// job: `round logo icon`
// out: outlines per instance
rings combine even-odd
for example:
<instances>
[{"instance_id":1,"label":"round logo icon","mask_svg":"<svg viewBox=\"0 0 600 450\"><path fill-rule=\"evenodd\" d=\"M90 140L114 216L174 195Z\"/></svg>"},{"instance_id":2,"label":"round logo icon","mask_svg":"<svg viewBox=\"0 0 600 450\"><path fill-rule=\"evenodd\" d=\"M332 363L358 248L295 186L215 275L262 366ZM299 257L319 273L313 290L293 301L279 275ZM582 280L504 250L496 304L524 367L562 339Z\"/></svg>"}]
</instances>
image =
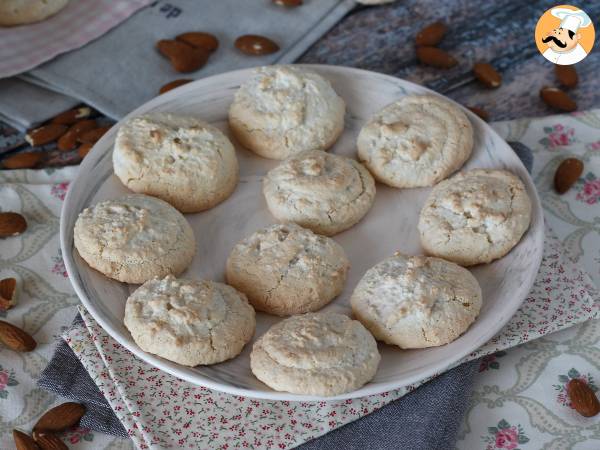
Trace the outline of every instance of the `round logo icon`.
<instances>
[{"instance_id":1,"label":"round logo icon","mask_svg":"<svg viewBox=\"0 0 600 450\"><path fill-rule=\"evenodd\" d=\"M535 41L538 49L547 60L555 64L564 65L571 65L582 61L593 48L595 37L595 29L590 17L582 10L574 6L568 5L558 5L546 11L539 19L535 31Z\"/></svg>"}]
</instances>

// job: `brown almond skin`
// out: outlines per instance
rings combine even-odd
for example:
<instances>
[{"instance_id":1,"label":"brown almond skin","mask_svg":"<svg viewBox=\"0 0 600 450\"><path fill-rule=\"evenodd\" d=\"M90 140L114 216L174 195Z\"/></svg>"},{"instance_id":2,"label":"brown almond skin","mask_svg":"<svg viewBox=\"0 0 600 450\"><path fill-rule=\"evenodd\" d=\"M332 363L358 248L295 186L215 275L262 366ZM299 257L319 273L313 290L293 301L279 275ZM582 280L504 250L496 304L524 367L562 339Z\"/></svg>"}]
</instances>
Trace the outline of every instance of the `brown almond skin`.
<instances>
[{"instance_id":1,"label":"brown almond skin","mask_svg":"<svg viewBox=\"0 0 600 450\"><path fill-rule=\"evenodd\" d=\"M558 110L569 112L575 111L577 108L576 102L569 97L565 92L557 88L551 87L545 87L540 90L540 96L543 101L549 106Z\"/></svg>"},{"instance_id":2,"label":"brown almond skin","mask_svg":"<svg viewBox=\"0 0 600 450\"><path fill-rule=\"evenodd\" d=\"M35 167L40 161L43 157L43 153L39 152L22 152L9 157L2 160L2 166L6 169L27 169Z\"/></svg>"},{"instance_id":3,"label":"brown almond skin","mask_svg":"<svg viewBox=\"0 0 600 450\"><path fill-rule=\"evenodd\" d=\"M83 120L72 125L64 135L60 137L57 142L57 146L59 150L64 151L72 150L76 147L79 137L84 133L93 129L97 128L97 124L95 120L91 119Z\"/></svg>"},{"instance_id":4,"label":"brown almond skin","mask_svg":"<svg viewBox=\"0 0 600 450\"><path fill-rule=\"evenodd\" d=\"M177 79L165 84L160 88L159 93L159 94L163 94L171 90L188 83L194 81L191 79Z\"/></svg>"},{"instance_id":5,"label":"brown almond skin","mask_svg":"<svg viewBox=\"0 0 600 450\"><path fill-rule=\"evenodd\" d=\"M217 38L212 34L204 32L188 32L176 36L175 40L188 44L194 47L203 49L211 53L217 50L219 46L219 42Z\"/></svg>"},{"instance_id":6,"label":"brown almond skin","mask_svg":"<svg viewBox=\"0 0 600 450\"><path fill-rule=\"evenodd\" d=\"M27 223L25 218L20 214L12 212L0 212L0 238L4 238L18 235L24 232L27 228Z\"/></svg>"},{"instance_id":7,"label":"brown almond skin","mask_svg":"<svg viewBox=\"0 0 600 450\"><path fill-rule=\"evenodd\" d=\"M0 320L0 339L5 345L13 350L21 352L30 352L36 348L37 344L33 337L23 330L7 322Z\"/></svg>"},{"instance_id":8,"label":"brown almond skin","mask_svg":"<svg viewBox=\"0 0 600 450\"><path fill-rule=\"evenodd\" d=\"M93 147L94 144L90 143L84 143L79 146L77 150L78 155L83 159L86 157L89 152Z\"/></svg>"},{"instance_id":9,"label":"brown almond skin","mask_svg":"<svg viewBox=\"0 0 600 450\"><path fill-rule=\"evenodd\" d=\"M571 88L575 87L578 83L578 75L574 66L568 65L555 65L555 74L557 79L561 85L567 88Z\"/></svg>"},{"instance_id":10,"label":"brown almond skin","mask_svg":"<svg viewBox=\"0 0 600 450\"><path fill-rule=\"evenodd\" d=\"M600 412L600 403L594 392L586 383L578 379L572 379L567 384L567 392L571 401L571 404L578 413L585 417L592 417L596 415Z\"/></svg>"},{"instance_id":11,"label":"brown almond skin","mask_svg":"<svg viewBox=\"0 0 600 450\"><path fill-rule=\"evenodd\" d=\"M157 49L161 54L169 59L174 69L179 72L184 73L192 72L197 70L204 66L208 59L210 52L201 48L197 48L178 40L162 40L157 43Z\"/></svg>"},{"instance_id":12,"label":"brown almond skin","mask_svg":"<svg viewBox=\"0 0 600 450\"><path fill-rule=\"evenodd\" d=\"M488 63L476 63L473 67L473 71L475 76L481 83L487 87L492 88L498 88L502 82L502 78L500 74L495 70L493 66Z\"/></svg>"},{"instance_id":13,"label":"brown almond skin","mask_svg":"<svg viewBox=\"0 0 600 450\"><path fill-rule=\"evenodd\" d=\"M281 48L274 41L266 37L258 35L244 35L237 38L234 44L237 49L246 54L251 55L265 55L277 52Z\"/></svg>"},{"instance_id":14,"label":"brown almond skin","mask_svg":"<svg viewBox=\"0 0 600 450\"><path fill-rule=\"evenodd\" d=\"M556 170L554 178L554 186L557 193L562 194L568 191L579 178L583 172L584 166L583 162L575 158L569 158L564 160L563 160Z\"/></svg>"},{"instance_id":15,"label":"brown almond skin","mask_svg":"<svg viewBox=\"0 0 600 450\"><path fill-rule=\"evenodd\" d=\"M272 0L273 3L280 6L291 7L295 7L299 6L303 4L303 0Z\"/></svg>"},{"instance_id":16,"label":"brown almond skin","mask_svg":"<svg viewBox=\"0 0 600 450\"><path fill-rule=\"evenodd\" d=\"M55 435L47 432L33 431L33 437L38 446L43 450L68 450L67 446L60 438Z\"/></svg>"},{"instance_id":17,"label":"brown almond skin","mask_svg":"<svg viewBox=\"0 0 600 450\"><path fill-rule=\"evenodd\" d=\"M80 107L69 110L55 116L50 122L54 124L71 125L81 120L89 117L92 113L91 107L83 106L85 107Z\"/></svg>"},{"instance_id":18,"label":"brown almond skin","mask_svg":"<svg viewBox=\"0 0 600 450\"><path fill-rule=\"evenodd\" d=\"M1 280L0 281L0 308L5 310L10 309L13 305L13 300L16 289L16 278L6 278Z\"/></svg>"},{"instance_id":19,"label":"brown almond skin","mask_svg":"<svg viewBox=\"0 0 600 450\"><path fill-rule=\"evenodd\" d=\"M47 144L55 141L65 133L68 129L66 125L59 124L51 123L31 130L26 134L25 139L30 145L35 146L39 146Z\"/></svg>"},{"instance_id":20,"label":"brown almond skin","mask_svg":"<svg viewBox=\"0 0 600 450\"><path fill-rule=\"evenodd\" d=\"M104 134L110 130L111 126L106 126L102 127L99 127L85 132L78 136L78 142L85 144L89 143L90 144L95 144Z\"/></svg>"},{"instance_id":21,"label":"brown almond skin","mask_svg":"<svg viewBox=\"0 0 600 450\"><path fill-rule=\"evenodd\" d=\"M489 116L488 112L481 108L477 107L473 107L469 106L471 107L467 107L468 109L479 117L483 120L487 122L489 121Z\"/></svg>"},{"instance_id":22,"label":"brown almond skin","mask_svg":"<svg viewBox=\"0 0 600 450\"><path fill-rule=\"evenodd\" d=\"M35 442L32 437L27 434L13 428L13 437L17 450L39 450L39 446Z\"/></svg>"},{"instance_id":23,"label":"brown almond skin","mask_svg":"<svg viewBox=\"0 0 600 450\"><path fill-rule=\"evenodd\" d=\"M435 47L422 46L417 48L416 52L418 60L423 64L439 68L448 69L453 67L457 64L457 60L452 56L446 52L442 50Z\"/></svg>"},{"instance_id":24,"label":"brown almond skin","mask_svg":"<svg viewBox=\"0 0 600 450\"><path fill-rule=\"evenodd\" d=\"M86 408L81 404L73 402L67 402L50 409L44 414L33 427L33 431L39 431L56 432L63 431L79 423L80 419L86 413Z\"/></svg>"},{"instance_id":25,"label":"brown almond skin","mask_svg":"<svg viewBox=\"0 0 600 450\"><path fill-rule=\"evenodd\" d=\"M417 46L436 46L443 38L447 32L447 27L442 21L437 21L426 26L420 30L416 36L415 42Z\"/></svg>"}]
</instances>

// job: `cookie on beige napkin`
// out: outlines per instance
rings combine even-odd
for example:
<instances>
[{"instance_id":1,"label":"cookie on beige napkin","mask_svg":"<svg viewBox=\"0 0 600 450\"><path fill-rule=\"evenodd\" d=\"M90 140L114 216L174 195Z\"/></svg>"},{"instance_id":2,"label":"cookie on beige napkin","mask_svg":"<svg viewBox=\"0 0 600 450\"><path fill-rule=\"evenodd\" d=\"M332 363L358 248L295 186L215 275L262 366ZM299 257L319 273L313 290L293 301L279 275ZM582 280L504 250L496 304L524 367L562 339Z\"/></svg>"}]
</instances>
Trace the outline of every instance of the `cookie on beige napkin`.
<instances>
[{"instance_id":1,"label":"cookie on beige napkin","mask_svg":"<svg viewBox=\"0 0 600 450\"><path fill-rule=\"evenodd\" d=\"M42 21L57 13L67 5L69 0L0 0L0 26L12 26L23 25Z\"/></svg>"}]
</instances>

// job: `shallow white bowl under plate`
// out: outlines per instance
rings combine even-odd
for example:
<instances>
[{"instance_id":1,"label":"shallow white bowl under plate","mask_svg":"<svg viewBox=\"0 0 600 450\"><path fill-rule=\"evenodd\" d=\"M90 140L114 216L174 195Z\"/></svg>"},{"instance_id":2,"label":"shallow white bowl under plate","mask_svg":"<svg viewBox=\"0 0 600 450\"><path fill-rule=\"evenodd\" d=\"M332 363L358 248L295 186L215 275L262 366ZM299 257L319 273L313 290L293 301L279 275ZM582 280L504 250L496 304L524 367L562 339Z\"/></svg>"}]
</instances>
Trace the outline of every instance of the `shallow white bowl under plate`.
<instances>
[{"instance_id":1,"label":"shallow white bowl under plate","mask_svg":"<svg viewBox=\"0 0 600 450\"><path fill-rule=\"evenodd\" d=\"M540 265L544 240L542 211L534 185L525 168L510 147L487 124L465 109L473 125L475 136L473 154L464 168L503 168L518 174L525 184L533 205L531 226L519 243L506 257L491 264L472 268L483 289L483 305L479 317L466 333L450 344L435 348L405 351L381 344L382 360L375 378L358 390L332 398L343 399L379 393L413 383L442 371L492 338L513 315L529 292ZM111 280L89 267L78 255L73 244L73 227L78 215L84 208L106 199L114 198L129 192L113 174L112 149L119 122L94 147L82 164L77 178L70 186L61 215L60 234L62 252L71 283L85 307L109 334L138 357L163 370L193 383L233 394L259 398L283 400L312 400L317 398L273 391L252 375L249 363L250 344L234 360L211 366L185 367L145 352L138 347L123 324L124 307L127 297L137 287ZM225 261L234 244L258 229L273 222L262 195L261 181L265 173L279 162L260 158L236 144L240 168L240 182L234 194L225 202L206 212L185 215L195 232L197 252L192 265L183 276L223 281ZM375 203L364 219L351 229L334 237L344 247L352 264L344 292L324 309L350 314L349 298L355 286L367 269L398 250L410 254L422 254L417 228L418 214L431 188L395 189L378 184ZM386 75L346 67L314 65L306 67L328 78L347 105L345 131L331 151L353 157L356 153L355 140L360 129L372 114L389 103L407 94L434 93L426 88ZM222 129L227 135L227 112L235 91L250 76L250 70L246 69L201 79L155 98L131 113L128 117L154 111L196 115ZM262 335L278 319L259 312L255 337Z\"/></svg>"}]
</instances>

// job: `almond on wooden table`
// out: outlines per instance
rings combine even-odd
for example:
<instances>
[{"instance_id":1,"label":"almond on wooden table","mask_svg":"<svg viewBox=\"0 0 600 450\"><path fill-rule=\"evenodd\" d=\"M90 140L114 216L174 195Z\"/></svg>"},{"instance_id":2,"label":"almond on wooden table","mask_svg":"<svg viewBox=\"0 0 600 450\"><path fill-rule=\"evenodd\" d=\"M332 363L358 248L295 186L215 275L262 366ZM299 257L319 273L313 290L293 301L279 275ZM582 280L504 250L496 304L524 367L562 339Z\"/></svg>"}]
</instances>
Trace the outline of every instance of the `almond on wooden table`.
<instances>
[{"instance_id":1,"label":"almond on wooden table","mask_svg":"<svg viewBox=\"0 0 600 450\"><path fill-rule=\"evenodd\" d=\"M84 405L74 402L66 402L48 410L36 423L33 428L34 431L39 431L56 432L65 430L79 423L80 420L86 412L86 409Z\"/></svg>"},{"instance_id":2,"label":"almond on wooden table","mask_svg":"<svg viewBox=\"0 0 600 450\"><path fill-rule=\"evenodd\" d=\"M17 280L11 277L0 280L0 309L6 310L11 308L16 304L17 296Z\"/></svg>"},{"instance_id":3,"label":"almond on wooden table","mask_svg":"<svg viewBox=\"0 0 600 450\"><path fill-rule=\"evenodd\" d=\"M473 68L473 72L476 78L484 85L490 88L496 88L500 86L502 82L502 77L495 69L490 63L481 62L474 64Z\"/></svg>"},{"instance_id":4,"label":"almond on wooden table","mask_svg":"<svg viewBox=\"0 0 600 450\"><path fill-rule=\"evenodd\" d=\"M31 130L27 132L25 136L25 140L32 146L39 146L47 144L56 141L60 137L66 132L68 128L66 125L55 123L51 123Z\"/></svg>"},{"instance_id":5,"label":"almond on wooden table","mask_svg":"<svg viewBox=\"0 0 600 450\"><path fill-rule=\"evenodd\" d=\"M6 169L29 169L35 167L43 158L44 154L41 152L22 152L8 157L2 160L2 167Z\"/></svg>"},{"instance_id":6,"label":"almond on wooden table","mask_svg":"<svg viewBox=\"0 0 600 450\"><path fill-rule=\"evenodd\" d=\"M0 341L13 350L21 352L30 352L36 348L37 344L33 337L20 328L7 322L0 320Z\"/></svg>"},{"instance_id":7,"label":"almond on wooden table","mask_svg":"<svg viewBox=\"0 0 600 450\"><path fill-rule=\"evenodd\" d=\"M37 445L32 437L25 433L15 429L13 429L13 437L15 444L17 450L39 450L39 446Z\"/></svg>"},{"instance_id":8,"label":"almond on wooden table","mask_svg":"<svg viewBox=\"0 0 600 450\"><path fill-rule=\"evenodd\" d=\"M440 49L435 47L425 46L421 46L416 48L416 54L419 61L424 64L439 68L443 68L446 69L454 67L457 63L457 60L451 55L444 51Z\"/></svg>"},{"instance_id":9,"label":"almond on wooden table","mask_svg":"<svg viewBox=\"0 0 600 450\"><path fill-rule=\"evenodd\" d=\"M579 178L583 172L584 166L583 162L575 158L568 158L563 160L556 170L554 178L554 184L556 192L560 194L566 193Z\"/></svg>"},{"instance_id":10,"label":"almond on wooden table","mask_svg":"<svg viewBox=\"0 0 600 450\"><path fill-rule=\"evenodd\" d=\"M86 131L79 135L77 141L83 144L89 143L90 144L95 144L104 134L110 130L111 126L103 126Z\"/></svg>"},{"instance_id":11,"label":"almond on wooden table","mask_svg":"<svg viewBox=\"0 0 600 450\"><path fill-rule=\"evenodd\" d=\"M600 412L600 403L593 390L583 381L579 379L571 379L567 384L567 392L573 407L578 413L585 417L592 417L596 415Z\"/></svg>"},{"instance_id":12,"label":"almond on wooden table","mask_svg":"<svg viewBox=\"0 0 600 450\"><path fill-rule=\"evenodd\" d=\"M0 238L4 238L18 235L24 232L27 228L27 223L25 218L20 214L13 212L0 212Z\"/></svg>"},{"instance_id":13,"label":"almond on wooden table","mask_svg":"<svg viewBox=\"0 0 600 450\"><path fill-rule=\"evenodd\" d=\"M79 146L77 150L78 155L82 158L82 159L86 157L86 156L93 147L94 144L90 143L84 143Z\"/></svg>"},{"instance_id":14,"label":"almond on wooden table","mask_svg":"<svg viewBox=\"0 0 600 450\"><path fill-rule=\"evenodd\" d=\"M210 52L202 48L194 47L184 42L177 40L160 40L157 44L157 48L159 52L170 60L171 64L176 71L183 73L192 72L197 70L204 66L208 59Z\"/></svg>"},{"instance_id":15,"label":"almond on wooden table","mask_svg":"<svg viewBox=\"0 0 600 450\"><path fill-rule=\"evenodd\" d=\"M489 116L488 112L483 109L479 107L471 106L468 107L468 109L479 117L486 122L489 121Z\"/></svg>"},{"instance_id":16,"label":"almond on wooden table","mask_svg":"<svg viewBox=\"0 0 600 450\"><path fill-rule=\"evenodd\" d=\"M175 40L191 45L193 47L200 48L212 53L218 49L219 43L218 39L212 34L204 32L188 32L176 36Z\"/></svg>"},{"instance_id":17,"label":"almond on wooden table","mask_svg":"<svg viewBox=\"0 0 600 450\"><path fill-rule=\"evenodd\" d=\"M540 97L547 105L552 107L558 110L569 112L575 111L577 108L575 101L570 98L568 94L561 90L557 88L553 87L545 87L540 90Z\"/></svg>"},{"instance_id":18,"label":"almond on wooden table","mask_svg":"<svg viewBox=\"0 0 600 450\"><path fill-rule=\"evenodd\" d=\"M560 84L565 87L570 88L575 87L578 82L578 75L574 66L570 65L561 65L555 64L555 74Z\"/></svg>"},{"instance_id":19,"label":"almond on wooden table","mask_svg":"<svg viewBox=\"0 0 600 450\"><path fill-rule=\"evenodd\" d=\"M274 53L280 50L279 45L272 40L264 36L248 34L249 35L243 35L237 38L234 44L237 49L246 54L251 55L265 55Z\"/></svg>"},{"instance_id":20,"label":"almond on wooden table","mask_svg":"<svg viewBox=\"0 0 600 450\"><path fill-rule=\"evenodd\" d=\"M415 40L416 46L436 46L443 38L447 32L447 27L442 21L437 21L426 26L420 30L416 36Z\"/></svg>"},{"instance_id":21,"label":"almond on wooden table","mask_svg":"<svg viewBox=\"0 0 600 450\"><path fill-rule=\"evenodd\" d=\"M64 151L72 150L76 147L78 140L81 135L86 132L97 128L97 124L95 120L91 119L82 120L73 124L67 131L67 132L58 139L57 146L59 150Z\"/></svg>"},{"instance_id":22,"label":"almond on wooden table","mask_svg":"<svg viewBox=\"0 0 600 450\"><path fill-rule=\"evenodd\" d=\"M59 114L52 119L49 123L66 125L71 125L82 119L88 118L92 113L92 109L86 106L83 106L69 110Z\"/></svg>"},{"instance_id":23,"label":"almond on wooden table","mask_svg":"<svg viewBox=\"0 0 600 450\"><path fill-rule=\"evenodd\" d=\"M303 0L272 0L273 3L280 6L291 7L295 7L299 6L303 4Z\"/></svg>"},{"instance_id":24,"label":"almond on wooden table","mask_svg":"<svg viewBox=\"0 0 600 450\"><path fill-rule=\"evenodd\" d=\"M43 450L68 450L67 445L58 437L52 433L39 431L33 431L33 437L38 446Z\"/></svg>"},{"instance_id":25,"label":"almond on wooden table","mask_svg":"<svg viewBox=\"0 0 600 450\"><path fill-rule=\"evenodd\" d=\"M165 84L160 89L158 94L162 94L178 87L193 81L192 79L177 79Z\"/></svg>"}]
</instances>

